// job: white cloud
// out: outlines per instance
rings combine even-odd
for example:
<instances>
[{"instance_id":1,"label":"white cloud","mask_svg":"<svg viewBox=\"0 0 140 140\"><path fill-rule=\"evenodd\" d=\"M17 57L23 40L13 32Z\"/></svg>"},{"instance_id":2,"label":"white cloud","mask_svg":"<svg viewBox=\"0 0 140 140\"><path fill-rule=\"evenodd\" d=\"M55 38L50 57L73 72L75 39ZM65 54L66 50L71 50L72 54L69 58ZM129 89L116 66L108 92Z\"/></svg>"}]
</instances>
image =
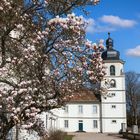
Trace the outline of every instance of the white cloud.
<instances>
[{"instance_id":1,"label":"white cloud","mask_svg":"<svg viewBox=\"0 0 140 140\"><path fill-rule=\"evenodd\" d=\"M100 20L101 21L105 23L108 23L114 26L123 27L124 28L128 28L133 27L136 23L136 21L135 20L123 19L118 16L109 15L105 15L101 17Z\"/></svg>"},{"instance_id":2,"label":"white cloud","mask_svg":"<svg viewBox=\"0 0 140 140\"><path fill-rule=\"evenodd\" d=\"M90 33L101 32L106 32L115 31L116 29L110 26L105 26L101 25L103 26L99 25L100 24L93 19L94 18L88 18L90 19L85 19L87 23L88 21L87 29L86 27L86 32Z\"/></svg>"},{"instance_id":3,"label":"white cloud","mask_svg":"<svg viewBox=\"0 0 140 140\"><path fill-rule=\"evenodd\" d=\"M109 26L104 26L98 25L95 29L94 31L97 32L109 32L117 30L113 27Z\"/></svg>"},{"instance_id":4,"label":"white cloud","mask_svg":"<svg viewBox=\"0 0 140 140\"><path fill-rule=\"evenodd\" d=\"M136 46L136 47L132 49L128 49L126 53L126 55L130 56L139 57L140 57L140 45Z\"/></svg>"},{"instance_id":5,"label":"white cloud","mask_svg":"<svg viewBox=\"0 0 140 140\"><path fill-rule=\"evenodd\" d=\"M90 33L94 32L95 22L95 20L91 18L87 19L84 20L88 23L86 24L88 24L86 30L89 34Z\"/></svg>"},{"instance_id":6,"label":"white cloud","mask_svg":"<svg viewBox=\"0 0 140 140\"><path fill-rule=\"evenodd\" d=\"M121 27L122 28L130 28L136 25L138 23L134 20L123 19L118 16L108 15L103 15L102 17L97 19L97 20L92 19L94 18L87 18L89 19L84 18L84 19L88 24L86 31L88 33L103 32L110 32L115 31Z\"/></svg>"}]
</instances>

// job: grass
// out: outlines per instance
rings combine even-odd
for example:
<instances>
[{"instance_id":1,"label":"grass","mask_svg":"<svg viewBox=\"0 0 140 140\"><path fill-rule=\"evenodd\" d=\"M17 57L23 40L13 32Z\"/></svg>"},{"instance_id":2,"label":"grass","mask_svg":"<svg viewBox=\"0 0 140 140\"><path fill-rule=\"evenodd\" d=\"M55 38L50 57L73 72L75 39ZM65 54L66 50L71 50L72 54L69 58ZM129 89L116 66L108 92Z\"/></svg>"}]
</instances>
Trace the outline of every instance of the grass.
<instances>
[{"instance_id":1,"label":"grass","mask_svg":"<svg viewBox=\"0 0 140 140\"><path fill-rule=\"evenodd\" d=\"M60 130L51 130L49 133L49 137L45 137L41 140L72 140L73 135L68 135L67 133Z\"/></svg>"},{"instance_id":2,"label":"grass","mask_svg":"<svg viewBox=\"0 0 140 140\"><path fill-rule=\"evenodd\" d=\"M72 140L73 136L74 135L65 135L64 138L64 140Z\"/></svg>"}]
</instances>

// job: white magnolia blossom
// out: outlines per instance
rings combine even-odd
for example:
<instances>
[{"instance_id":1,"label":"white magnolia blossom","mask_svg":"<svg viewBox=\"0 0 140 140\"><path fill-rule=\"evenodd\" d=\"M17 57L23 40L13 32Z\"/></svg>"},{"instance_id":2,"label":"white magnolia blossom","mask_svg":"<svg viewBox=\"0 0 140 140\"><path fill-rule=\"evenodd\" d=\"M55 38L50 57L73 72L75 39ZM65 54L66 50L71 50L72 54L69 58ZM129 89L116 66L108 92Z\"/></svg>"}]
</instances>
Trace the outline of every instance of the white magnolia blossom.
<instances>
[{"instance_id":1,"label":"white magnolia blossom","mask_svg":"<svg viewBox=\"0 0 140 140\"><path fill-rule=\"evenodd\" d=\"M34 127L37 122L37 118L36 117L38 113L60 107L71 98L77 89L81 88L80 86L87 82L97 83L101 81L105 75L104 66L100 55L103 48L103 42L95 44L90 41L85 39L85 35L86 23L81 16L77 16L73 13L67 15L70 11L60 14L65 9L61 9L62 6L66 7L66 5L62 5L61 7L54 7L60 5L55 4L50 0L45 0L45 3L37 0L29 1L23 5L23 1L5 0L1 0L0 5L0 13L2 9L1 29L0 30L2 42L0 57L0 113L2 114L0 117L0 133L0 139L4 137L12 127L18 124L28 129ZM78 3L77 6L83 6L89 3L88 0L83 3ZM41 11L37 10L41 8L45 13L43 16ZM77 2L73 0L66 4L70 5L72 1ZM60 2L59 0L55 2Z\"/></svg>"}]
</instances>

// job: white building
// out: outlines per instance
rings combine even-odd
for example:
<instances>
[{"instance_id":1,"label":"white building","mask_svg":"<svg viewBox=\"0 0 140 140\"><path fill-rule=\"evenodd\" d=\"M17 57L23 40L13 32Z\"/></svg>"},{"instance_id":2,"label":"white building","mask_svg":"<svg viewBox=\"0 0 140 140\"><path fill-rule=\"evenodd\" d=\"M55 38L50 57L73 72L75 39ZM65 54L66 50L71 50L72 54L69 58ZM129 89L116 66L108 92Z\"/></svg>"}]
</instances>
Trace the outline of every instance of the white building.
<instances>
[{"instance_id":1,"label":"white building","mask_svg":"<svg viewBox=\"0 0 140 140\"><path fill-rule=\"evenodd\" d=\"M100 96L102 97L97 96L91 91L86 89L82 89L79 91L77 91L74 97L71 101L66 104L66 106L58 109L54 109L47 113L43 112L40 116L41 118L44 122L46 129L50 130L51 129L60 129L67 132L74 132L79 131L92 132L113 133L117 133L121 131L122 127L126 127L126 107L125 86L125 76L123 71L124 63L119 57L119 52L114 49L113 46L113 41L110 37L110 34L108 38L106 41L106 46L107 50L102 53L102 57L107 68L106 71L106 77L110 82L110 86L108 89L108 93L104 96ZM32 139L36 140L40 139L34 134L30 134L30 138L29 136L26 132L22 132L22 133L20 137L21 140L28 140Z\"/></svg>"},{"instance_id":2,"label":"white building","mask_svg":"<svg viewBox=\"0 0 140 140\"><path fill-rule=\"evenodd\" d=\"M102 53L102 57L107 68L106 71L106 79L109 79L110 83L110 87L108 89L108 93L104 96L100 97L100 99L95 96L92 91L87 90L85 89L81 89L81 91L76 92L80 92L80 96L75 96L73 100L67 103L67 105L63 108L51 110L49 114L48 112L44 118L44 119L46 126L47 129L60 129L69 132L81 131L92 132L100 132L104 133L109 132L117 133L121 131L122 127L126 126L126 107L125 86L125 76L123 70L124 65L124 61L119 58L119 52L114 49L113 46L113 41L110 37L110 33L109 36L107 40L106 41L106 46L107 50Z\"/></svg>"}]
</instances>

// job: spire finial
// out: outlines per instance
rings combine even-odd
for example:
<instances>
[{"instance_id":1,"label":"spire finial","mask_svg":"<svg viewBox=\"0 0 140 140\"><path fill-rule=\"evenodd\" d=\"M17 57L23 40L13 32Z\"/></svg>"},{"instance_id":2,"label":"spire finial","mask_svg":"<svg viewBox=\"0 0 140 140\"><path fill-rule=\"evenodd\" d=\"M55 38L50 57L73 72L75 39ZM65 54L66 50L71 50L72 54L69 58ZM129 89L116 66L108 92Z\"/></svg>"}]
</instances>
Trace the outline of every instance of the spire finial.
<instances>
[{"instance_id":1,"label":"spire finial","mask_svg":"<svg viewBox=\"0 0 140 140\"><path fill-rule=\"evenodd\" d=\"M110 38L110 32L108 32L108 38Z\"/></svg>"},{"instance_id":2,"label":"spire finial","mask_svg":"<svg viewBox=\"0 0 140 140\"><path fill-rule=\"evenodd\" d=\"M106 41L106 45L107 49L112 49L113 47L113 40L114 39L110 38L110 32L108 32L108 39Z\"/></svg>"}]
</instances>

